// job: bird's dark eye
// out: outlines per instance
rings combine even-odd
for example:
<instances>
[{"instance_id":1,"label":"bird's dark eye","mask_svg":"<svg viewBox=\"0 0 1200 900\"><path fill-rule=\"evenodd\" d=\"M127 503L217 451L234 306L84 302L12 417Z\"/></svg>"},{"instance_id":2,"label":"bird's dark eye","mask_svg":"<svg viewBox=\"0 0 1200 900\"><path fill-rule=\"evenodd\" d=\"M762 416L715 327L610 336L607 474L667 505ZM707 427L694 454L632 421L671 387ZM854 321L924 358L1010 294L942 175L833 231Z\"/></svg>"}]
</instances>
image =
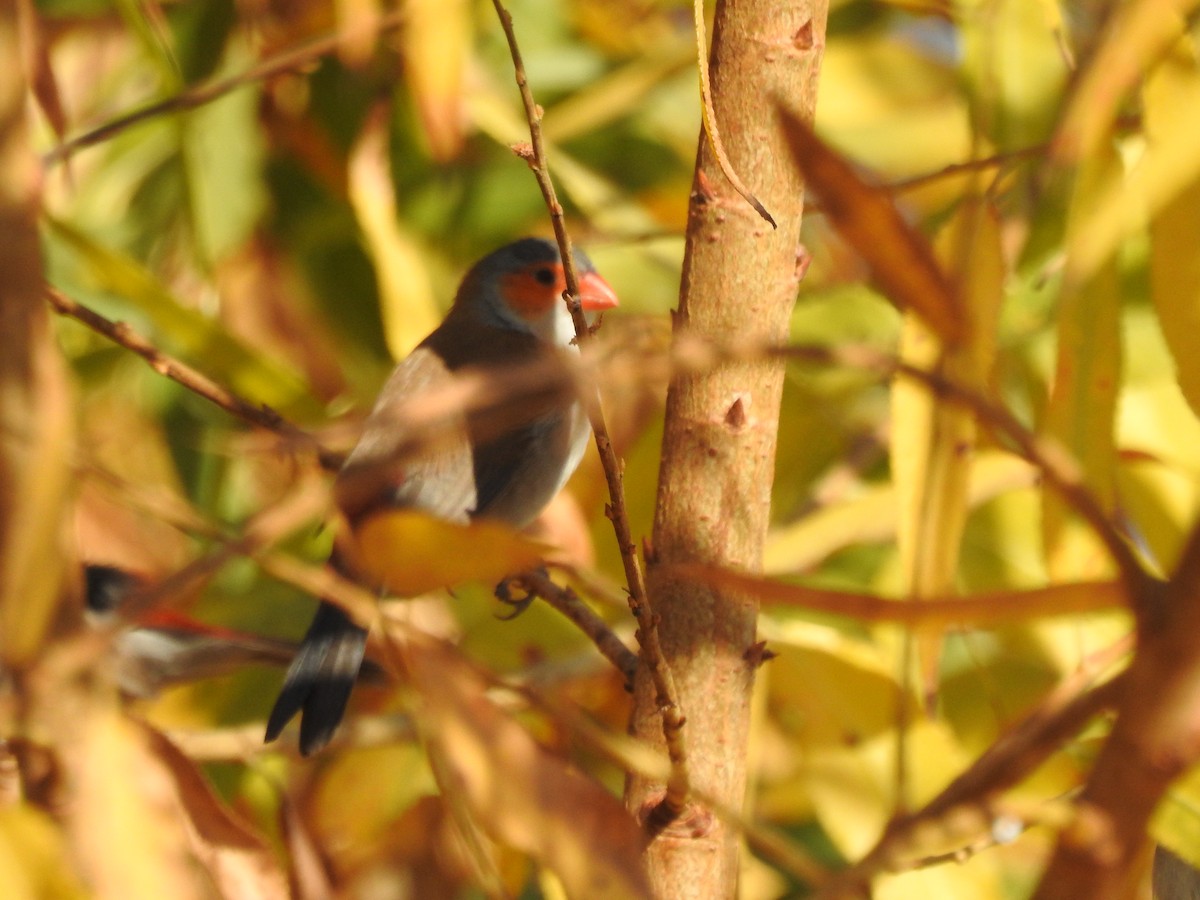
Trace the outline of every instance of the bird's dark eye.
<instances>
[{"instance_id":1,"label":"bird's dark eye","mask_svg":"<svg viewBox=\"0 0 1200 900\"><path fill-rule=\"evenodd\" d=\"M542 267L534 270L533 276L538 283L545 285L553 285L556 279L555 272L550 268L546 267Z\"/></svg>"}]
</instances>

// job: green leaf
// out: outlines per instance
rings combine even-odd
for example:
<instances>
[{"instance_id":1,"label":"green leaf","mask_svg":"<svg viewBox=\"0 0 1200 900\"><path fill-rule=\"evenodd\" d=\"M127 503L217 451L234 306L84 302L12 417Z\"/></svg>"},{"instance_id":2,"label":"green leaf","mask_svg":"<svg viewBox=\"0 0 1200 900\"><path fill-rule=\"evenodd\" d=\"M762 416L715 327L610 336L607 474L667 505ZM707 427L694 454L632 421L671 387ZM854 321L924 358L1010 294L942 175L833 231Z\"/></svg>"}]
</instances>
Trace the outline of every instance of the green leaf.
<instances>
[{"instance_id":1,"label":"green leaf","mask_svg":"<svg viewBox=\"0 0 1200 900\"><path fill-rule=\"evenodd\" d=\"M285 413L315 415L317 411L304 381L294 370L246 346L228 334L218 322L183 306L166 286L150 271L130 256L106 246L66 222L47 217L47 222L53 237L72 253L81 277L97 289L117 297L146 316L153 327L152 340L162 339L166 351L184 356L185 360L248 398L271 406Z\"/></svg>"}]
</instances>

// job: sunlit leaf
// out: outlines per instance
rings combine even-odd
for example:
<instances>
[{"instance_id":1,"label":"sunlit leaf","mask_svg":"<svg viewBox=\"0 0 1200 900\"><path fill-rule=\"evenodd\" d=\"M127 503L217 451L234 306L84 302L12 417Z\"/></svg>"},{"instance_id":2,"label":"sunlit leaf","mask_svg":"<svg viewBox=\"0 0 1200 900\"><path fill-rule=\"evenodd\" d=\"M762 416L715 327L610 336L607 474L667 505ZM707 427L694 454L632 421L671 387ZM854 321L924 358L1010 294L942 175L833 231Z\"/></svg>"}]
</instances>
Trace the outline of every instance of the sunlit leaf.
<instances>
[{"instance_id":1,"label":"sunlit leaf","mask_svg":"<svg viewBox=\"0 0 1200 900\"><path fill-rule=\"evenodd\" d=\"M1200 254L1196 254L1195 237L1200 229L1200 170L1175 196L1165 203L1150 222L1152 295L1166 341L1177 369L1179 384L1194 413L1200 416ZM1147 135L1153 146L1172 141L1178 127L1177 112L1184 105L1194 103L1200 96L1200 67L1190 44L1178 46L1147 81L1143 93Z\"/></svg>"},{"instance_id":2,"label":"sunlit leaf","mask_svg":"<svg viewBox=\"0 0 1200 900\"><path fill-rule=\"evenodd\" d=\"M402 360L437 326L439 315L433 296L426 259L415 239L398 224L394 189L387 152L388 123L383 107L378 107L368 119L351 154L349 162L349 195L372 258L380 285L381 312L384 318L384 333L393 358Z\"/></svg>"},{"instance_id":3,"label":"sunlit leaf","mask_svg":"<svg viewBox=\"0 0 1200 900\"><path fill-rule=\"evenodd\" d=\"M466 0L411 0L406 6L406 22L402 32L405 76L419 112L424 135L434 159L444 161L453 158L461 149L463 124L463 79L471 33L470 7Z\"/></svg>"},{"instance_id":4,"label":"sunlit leaf","mask_svg":"<svg viewBox=\"0 0 1200 900\"><path fill-rule=\"evenodd\" d=\"M834 552L856 544L873 543L894 539L898 526L898 504L895 487L890 485L863 487L852 498L824 508L792 525L779 529L771 535L765 554L764 567L767 572L804 571L819 563ZM1038 474L1028 463L1010 454L987 450L976 455L969 486L968 503L974 508L1003 493L1033 484Z\"/></svg>"},{"instance_id":5,"label":"sunlit leaf","mask_svg":"<svg viewBox=\"0 0 1200 900\"><path fill-rule=\"evenodd\" d=\"M186 830L191 851L224 896L251 896L265 900L283 900L290 896L286 877L265 839L221 803L195 764L161 734L146 728L144 737L156 763L167 768L173 780L173 787Z\"/></svg>"},{"instance_id":6,"label":"sunlit leaf","mask_svg":"<svg viewBox=\"0 0 1200 900\"><path fill-rule=\"evenodd\" d=\"M1135 528L1137 540L1154 562L1159 575L1169 572L1176 566L1183 541L1192 524L1193 511L1199 498L1196 480L1191 475L1182 473L1158 460L1131 460L1117 471L1117 485L1122 504Z\"/></svg>"},{"instance_id":7,"label":"sunlit leaf","mask_svg":"<svg viewBox=\"0 0 1200 900\"><path fill-rule=\"evenodd\" d=\"M189 847L184 823L179 819L172 775L150 750L143 731L115 710L97 705L78 724L78 741L71 749L71 768L77 785L71 820L72 839L90 886L100 898L126 898L136 896L174 897L186 900L205 896Z\"/></svg>"},{"instance_id":8,"label":"sunlit leaf","mask_svg":"<svg viewBox=\"0 0 1200 900\"><path fill-rule=\"evenodd\" d=\"M962 32L962 73L968 83L972 105L972 119L992 143L1002 150L1018 149L1044 141L1053 128L1063 88L1070 73L1069 32L1064 27L1056 0L1041 0L1037 2L1011 2L992 6L967 1L954 4Z\"/></svg>"},{"instance_id":9,"label":"sunlit leaf","mask_svg":"<svg viewBox=\"0 0 1200 900\"><path fill-rule=\"evenodd\" d=\"M1088 279L1115 254L1124 241L1144 227L1144 215L1153 221L1200 177L1200 122L1190 113L1200 101L1200 80L1185 71L1195 66L1194 51L1190 43L1181 43L1165 65L1172 67L1147 95L1147 101L1153 105L1153 113L1149 116L1147 140L1131 171L1123 175L1114 174L1094 190L1092 200L1081 219L1074 248L1072 267L1080 281ZM1136 8L1153 8L1156 3L1137 4Z\"/></svg>"},{"instance_id":10,"label":"sunlit leaf","mask_svg":"<svg viewBox=\"0 0 1200 900\"><path fill-rule=\"evenodd\" d=\"M0 156L10 161L0 169L0 220L6 222L0 248L0 326L4 348L0 355L0 662L9 665L28 664L43 641L60 602L67 553L63 518L68 498L73 418L72 399L41 295L44 275L34 212L38 175L22 127L0 128ZM10 74L0 76L0 120L20 121L24 107L19 66L12 65ZM0 22L0 54L14 60L18 51L13 21Z\"/></svg>"},{"instance_id":11,"label":"sunlit leaf","mask_svg":"<svg viewBox=\"0 0 1200 900\"><path fill-rule=\"evenodd\" d=\"M808 752L805 776L822 824L844 854L853 857L860 856L878 839L897 804L931 797L965 766L967 758L944 722L919 721L911 725L906 734L911 779L908 785L912 798L897 798L895 780L895 735L888 733L844 743L811 748ZM952 849L942 845L937 850Z\"/></svg>"},{"instance_id":12,"label":"sunlit leaf","mask_svg":"<svg viewBox=\"0 0 1200 900\"><path fill-rule=\"evenodd\" d=\"M1093 582L1054 585L1043 588L961 597L924 597L920 603L908 604L901 601L864 594L791 584L711 566L695 564L675 567L680 575L756 597L761 602L768 605L785 605L866 622L892 622L918 628L936 629L955 624L992 625L1043 616L1069 615L1106 610L1121 606L1126 601L1124 589L1116 582Z\"/></svg>"},{"instance_id":13,"label":"sunlit leaf","mask_svg":"<svg viewBox=\"0 0 1200 900\"><path fill-rule=\"evenodd\" d=\"M907 900L914 897L933 898L952 898L970 896L979 900L1002 900L1009 897L1009 883L998 860L992 854L981 852L963 860L955 860L901 874L882 876L874 885L873 897L877 900ZM960 849L951 846L951 851Z\"/></svg>"},{"instance_id":14,"label":"sunlit leaf","mask_svg":"<svg viewBox=\"0 0 1200 900\"><path fill-rule=\"evenodd\" d=\"M886 192L868 185L856 174L850 162L831 149L798 117L782 109L781 114L794 159L802 171L810 188L818 192L825 212L843 237L867 262L886 295L901 308L914 311L941 337L951 343L963 340L967 327L961 301L935 259L926 240L906 223Z\"/></svg>"},{"instance_id":15,"label":"sunlit leaf","mask_svg":"<svg viewBox=\"0 0 1200 900\"><path fill-rule=\"evenodd\" d=\"M442 645L411 635L403 640L405 663L419 696L427 734L452 770L454 790L460 791L473 816L490 836L529 854L557 875L571 897L634 898L651 896L641 860L645 836L617 799L535 743L524 730L485 697L485 684L462 660Z\"/></svg>"},{"instance_id":16,"label":"sunlit leaf","mask_svg":"<svg viewBox=\"0 0 1200 900\"><path fill-rule=\"evenodd\" d=\"M545 547L525 537L505 524L481 519L466 525L454 524L414 510L401 510L381 513L370 517L355 529L354 551L357 565L369 579L399 596L412 597L433 590L472 581L495 583L507 576L521 573L538 565L545 555Z\"/></svg>"},{"instance_id":17,"label":"sunlit leaf","mask_svg":"<svg viewBox=\"0 0 1200 900\"><path fill-rule=\"evenodd\" d=\"M961 75L948 53L933 51L917 41L897 40L895 34L864 28L829 41L823 55L820 94L816 115L817 128L832 144L862 164L890 175L921 175L970 156L972 144L970 113ZM961 182L949 179L931 185L930 191L941 203L959 195ZM878 78L880 70L891 72L896 77Z\"/></svg>"},{"instance_id":18,"label":"sunlit leaf","mask_svg":"<svg viewBox=\"0 0 1200 900\"><path fill-rule=\"evenodd\" d=\"M1147 0L1115 7L1101 44L1092 55L1087 70L1075 82L1070 104L1061 120L1055 142L1055 152L1067 162L1078 161L1091 154L1106 137L1122 103L1147 70L1184 32L1186 16L1196 7L1196 0ZM1194 126L1176 119L1175 125L1194 130Z\"/></svg>"},{"instance_id":19,"label":"sunlit leaf","mask_svg":"<svg viewBox=\"0 0 1200 900\"><path fill-rule=\"evenodd\" d=\"M1120 276L1115 260L1106 262L1085 279L1074 278L1074 255L1080 229L1086 227L1086 215L1093 194L1120 172L1120 165L1112 151L1091 155L1080 168L1068 220L1066 276L1058 309L1058 352L1054 381L1044 426L1045 432L1059 442L1079 464L1083 481L1105 509L1113 507L1116 458L1114 431L1118 386L1121 380L1121 355L1119 326ZM1098 540L1074 519L1057 491L1045 490L1043 529L1049 575L1056 580L1102 576L1107 560Z\"/></svg>"},{"instance_id":20,"label":"sunlit leaf","mask_svg":"<svg viewBox=\"0 0 1200 900\"><path fill-rule=\"evenodd\" d=\"M0 894L8 900L82 900L89 895L73 873L65 845L54 821L43 812L33 807L21 805L0 809Z\"/></svg>"},{"instance_id":21,"label":"sunlit leaf","mask_svg":"<svg viewBox=\"0 0 1200 900\"><path fill-rule=\"evenodd\" d=\"M1151 825L1151 831L1155 839L1195 867L1200 868L1200 768L1194 767L1187 775L1175 783L1156 809Z\"/></svg>"},{"instance_id":22,"label":"sunlit leaf","mask_svg":"<svg viewBox=\"0 0 1200 900\"><path fill-rule=\"evenodd\" d=\"M436 794L436 786L421 748L412 744L395 744L343 754L334 759L322 770L319 782L310 798L314 835L324 847L335 848L344 865L351 868L368 863L388 839L397 819L421 797ZM380 780L380 772L405 773L403 778Z\"/></svg>"},{"instance_id":23,"label":"sunlit leaf","mask_svg":"<svg viewBox=\"0 0 1200 900\"><path fill-rule=\"evenodd\" d=\"M913 599L949 594L955 586L961 542L969 509L969 483L978 426L974 412L960 405L944 403L925 387L903 378L895 380L892 392L891 466L899 505L898 543L901 583ZM998 225L992 209L980 202L965 202L938 238L936 248L940 262L965 307L967 340L958 344L948 343L928 329L925 322L910 314L906 318L898 355L916 368L939 373L957 383L981 391L988 382L996 345L996 328L1005 275ZM941 646L939 633L929 633L918 639L918 664L928 696L935 692Z\"/></svg>"}]
</instances>

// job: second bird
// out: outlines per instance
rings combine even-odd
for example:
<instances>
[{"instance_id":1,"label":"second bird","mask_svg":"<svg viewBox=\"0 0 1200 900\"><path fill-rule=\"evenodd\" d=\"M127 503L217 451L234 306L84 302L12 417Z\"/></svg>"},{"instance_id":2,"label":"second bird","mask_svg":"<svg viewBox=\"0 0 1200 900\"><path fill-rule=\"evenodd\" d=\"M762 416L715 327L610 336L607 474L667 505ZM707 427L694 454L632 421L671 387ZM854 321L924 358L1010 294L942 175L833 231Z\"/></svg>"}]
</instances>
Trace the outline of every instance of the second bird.
<instances>
[{"instance_id":1,"label":"second bird","mask_svg":"<svg viewBox=\"0 0 1200 900\"><path fill-rule=\"evenodd\" d=\"M530 237L502 247L477 262L465 276L444 322L391 373L335 483L335 500L351 525L376 511L409 509L461 524L478 517L498 520L520 529L528 526L569 479L587 447L589 432L586 416L577 400L566 396L499 415L470 414L458 439L413 453L400 415L403 405L421 392L449 383L457 370L475 367L502 372L504 367L523 364L570 346L576 332L561 296L566 287L564 269L555 243ZM326 745L342 718L363 659L367 633L335 604L322 601L297 653L267 722L266 741L274 740L292 717L301 712L300 749L307 756ZM617 295L580 251L575 252L583 310L595 312L617 306ZM330 565L344 569L336 551Z\"/></svg>"}]
</instances>

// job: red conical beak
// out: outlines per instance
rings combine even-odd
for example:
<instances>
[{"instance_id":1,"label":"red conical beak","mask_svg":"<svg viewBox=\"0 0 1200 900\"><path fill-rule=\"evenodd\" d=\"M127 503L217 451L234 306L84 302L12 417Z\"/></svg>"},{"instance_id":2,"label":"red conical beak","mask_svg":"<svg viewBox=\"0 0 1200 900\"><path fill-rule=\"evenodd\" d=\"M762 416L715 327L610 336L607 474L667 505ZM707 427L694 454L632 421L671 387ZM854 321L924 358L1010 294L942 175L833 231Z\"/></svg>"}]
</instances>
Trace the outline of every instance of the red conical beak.
<instances>
[{"instance_id":1,"label":"red conical beak","mask_svg":"<svg viewBox=\"0 0 1200 900\"><path fill-rule=\"evenodd\" d=\"M613 289L605 279L596 272L589 272L582 275L579 282L581 308L586 311L599 311L613 308L619 305L618 297Z\"/></svg>"}]
</instances>

